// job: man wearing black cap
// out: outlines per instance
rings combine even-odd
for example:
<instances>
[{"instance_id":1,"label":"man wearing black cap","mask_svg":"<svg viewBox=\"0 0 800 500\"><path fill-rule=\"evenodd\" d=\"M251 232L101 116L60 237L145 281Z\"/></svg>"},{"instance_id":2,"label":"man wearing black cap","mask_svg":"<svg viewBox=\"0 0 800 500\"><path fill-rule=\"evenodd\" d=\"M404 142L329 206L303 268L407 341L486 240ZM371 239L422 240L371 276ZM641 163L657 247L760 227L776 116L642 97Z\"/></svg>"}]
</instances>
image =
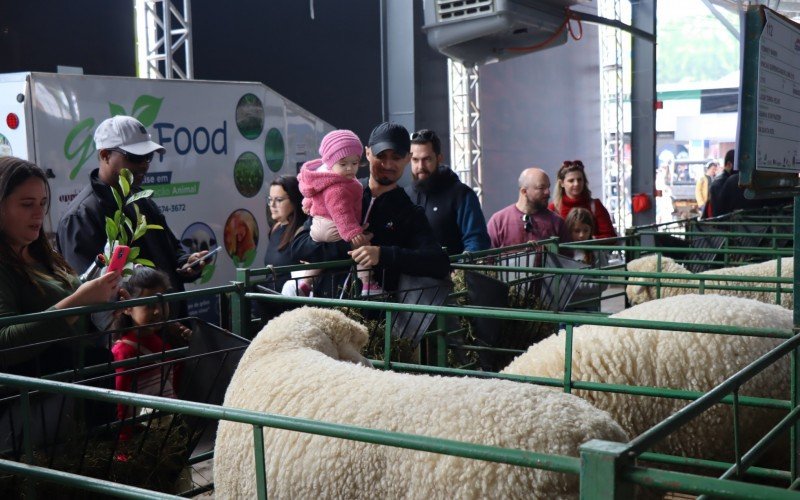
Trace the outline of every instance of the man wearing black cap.
<instances>
[{"instance_id":1,"label":"man wearing black cap","mask_svg":"<svg viewBox=\"0 0 800 500\"><path fill-rule=\"evenodd\" d=\"M449 272L449 259L438 243L422 209L413 203L403 189L398 189L397 181L401 178L410 159L410 135L403 125L386 122L379 125L371 132L366 150L366 155L370 168L370 178L361 181L364 186L362 205L363 223L367 225L366 231L371 237L371 243L351 251L347 242L319 243L313 241L306 230L295 236L292 246L293 257L313 262L343 259L349 255L359 266L375 268L375 275L386 290L396 290L399 274L445 278Z\"/></svg>"}]
</instances>

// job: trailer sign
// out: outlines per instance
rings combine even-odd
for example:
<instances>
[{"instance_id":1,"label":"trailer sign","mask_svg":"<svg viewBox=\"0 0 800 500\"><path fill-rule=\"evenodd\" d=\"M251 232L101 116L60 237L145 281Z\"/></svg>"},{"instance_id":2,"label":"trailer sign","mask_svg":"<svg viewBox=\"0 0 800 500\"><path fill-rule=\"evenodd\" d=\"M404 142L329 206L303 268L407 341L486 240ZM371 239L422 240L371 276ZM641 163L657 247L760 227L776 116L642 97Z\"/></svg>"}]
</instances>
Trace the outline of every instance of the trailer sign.
<instances>
[{"instance_id":1,"label":"trailer sign","mask_svg":"<svg viewBox=\"0 0 800 500\"><path fill-rule=\"evenodd\" d=\"M225 284L234 278L236 266L262 266L270 230L267 218L266 198L269 184L276 175L295 175L297 165L308 160L305 152L316 150L321 139L332 127L260 83L147 79L38 73L0 74L0 112L19 115L19 126L13 131L4 123L0 124L0 154L11 154L33 161L48 172L53 195L47 230L52 232L71 202L89 182L89 175L99 164L93 137L96 127L108 117L123 114L136 117L167 152L154 158L144 182L154 193L154 201L166 218L170 228L187 251L195 251L212 242L223 246L197 283L188 285L188 289ZM214 321L218 305L206 300L190 306L190 313Z\"/></svg>"}]
</instances>

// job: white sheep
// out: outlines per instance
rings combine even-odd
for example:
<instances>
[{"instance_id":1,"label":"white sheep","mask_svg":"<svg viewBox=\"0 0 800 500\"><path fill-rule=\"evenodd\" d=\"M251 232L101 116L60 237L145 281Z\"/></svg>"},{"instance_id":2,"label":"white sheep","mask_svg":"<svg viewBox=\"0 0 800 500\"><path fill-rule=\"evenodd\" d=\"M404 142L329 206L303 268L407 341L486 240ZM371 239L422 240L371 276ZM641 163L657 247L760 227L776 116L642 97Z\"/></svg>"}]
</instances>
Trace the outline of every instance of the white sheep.
<instances>
[{"instance_id":1,"label":"white sheep","mask_svg":"<svg viewBox=\"0 0 800 500\"><path fill-rule=\"evenodd\" d=\"M368 368L356 364L367 339L366 328L336 311L304 307L285 313L269 322L248 347L231 381L223 404L227 406L325 421L559 455L577 456L579 444L594 438L625 442L627 436L608 415L577 397L528 384L507 381L410 375ZM269 495L274 498L572 498L578 495L578 476L301 433L264 428ZM256 493L252 426L222 421L219 426L215 449L215 491L218 498L254 498Z\"/></svg>"},{"instance_id":2,"label":"white sheep","mask_svg":"<svg viewBox=\"0 0 800 500\"><path fill-rule=\"evenodd\" d=\"M642 329L638 328L584 325L574 328L572 374L573 380L703 391L708 391L781 342L780 339ZM711 295L684 295L656 300L627 309L610 317L661 321L782 329L791 332L793 311L749 299ZM732 410L730 406L716 405L672 435L654 449L659 452L717 460L733 460ZM631 436L637 436L685 406L689 401L580 390L573 392L599 408L608 411ZM503 373L563 378L565 343L565 332L561 332L531 347L504 369ZM786 356L743 386L740 395L789 399L789 361ZM743 446L752 446L785 412L740 406L740 429ZM776 451L771 464L788 462L788 456Z\"/></svg>"},{"instance_id":3,"label":"white sheep","mask_svg":"<svg viewBox=\"0 0 800 500\"><path fill-rule=\"evenodd\" d=\"M691 274L689 271L669 257L661 256L661 270L658 271L657 254L651 254L628 263L626 268L630 271L641 272L658 272L680 274ZM736 267L709 270L695 275L711 274L716 275L766 277L777 277L777 259L764 262ZM638 304L657 298L656 285L647 286L634 283L638 281L655 281L651 278L629 277L626 292L631 304ZM704 293L751 298L765 303L776 304L776 291L768 291L718 290L709 287ZM666 297L699 292L696 288L684 288L668 287L669 283L689 284L699 286L700 282L695 280L685 280L678 278L661 279L661 297ZM736 281L705 280L706 287L719 285L745 287L775 288L777 283L752 283ZM793 309L793 295L788 284L780 285L789 291L781 293L780 304L788 309ZM793 277L793 258L781 258L781 277Z\"/></svg>"}]
</instances>

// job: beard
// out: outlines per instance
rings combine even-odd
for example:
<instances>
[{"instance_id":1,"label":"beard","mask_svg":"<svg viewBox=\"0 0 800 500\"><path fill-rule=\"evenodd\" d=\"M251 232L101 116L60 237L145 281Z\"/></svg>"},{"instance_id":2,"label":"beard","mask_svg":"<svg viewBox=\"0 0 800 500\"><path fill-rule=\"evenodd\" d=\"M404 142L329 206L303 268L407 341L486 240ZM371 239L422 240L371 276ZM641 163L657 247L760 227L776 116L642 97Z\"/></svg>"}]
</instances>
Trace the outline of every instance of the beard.
<instances>
[{"instance_id":1,"label":"beard","mask_svg":"<svg viewBox=\"0 0 800 500\"><path fill-rule=\"evenodd\" d=\"M395 180L385 176L381 177L376 178L376 182L380 185L384 186L388 186L394 184Z\"/></svg>"},{"instance_id":2,"label":"beard","mask_svg":"<svg viewBox=\"0 0 800 500\"><path fill-rule=\"evenodd\" d=\"M541 211L547 209L548 205L549 199L545 200L537 200L531 201L531 206L537 211Z\"/></svg>"}]
</instances>

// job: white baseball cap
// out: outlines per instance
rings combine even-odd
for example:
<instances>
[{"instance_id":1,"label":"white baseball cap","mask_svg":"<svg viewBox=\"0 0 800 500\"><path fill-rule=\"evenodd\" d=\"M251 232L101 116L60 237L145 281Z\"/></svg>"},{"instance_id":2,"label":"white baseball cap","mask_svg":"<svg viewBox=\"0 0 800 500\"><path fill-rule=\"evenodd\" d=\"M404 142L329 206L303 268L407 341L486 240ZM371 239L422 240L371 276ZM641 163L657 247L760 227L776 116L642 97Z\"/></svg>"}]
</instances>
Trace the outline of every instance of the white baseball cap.
<instances>
[{"instance_id":1,"label":"white baseball cap","mask_svg":"<svg viewBox=\"0 0 800 500\"><path fill-rule=\"evenodd\" d=\"M155 152L164 153L166 149L157 143L152 141L150 135L140 121L130 116L117 115L102 122L97 128L94 135L94 139L97 150L118 148L135 155L146 155Z\"/></svg>"}]
</instances>

